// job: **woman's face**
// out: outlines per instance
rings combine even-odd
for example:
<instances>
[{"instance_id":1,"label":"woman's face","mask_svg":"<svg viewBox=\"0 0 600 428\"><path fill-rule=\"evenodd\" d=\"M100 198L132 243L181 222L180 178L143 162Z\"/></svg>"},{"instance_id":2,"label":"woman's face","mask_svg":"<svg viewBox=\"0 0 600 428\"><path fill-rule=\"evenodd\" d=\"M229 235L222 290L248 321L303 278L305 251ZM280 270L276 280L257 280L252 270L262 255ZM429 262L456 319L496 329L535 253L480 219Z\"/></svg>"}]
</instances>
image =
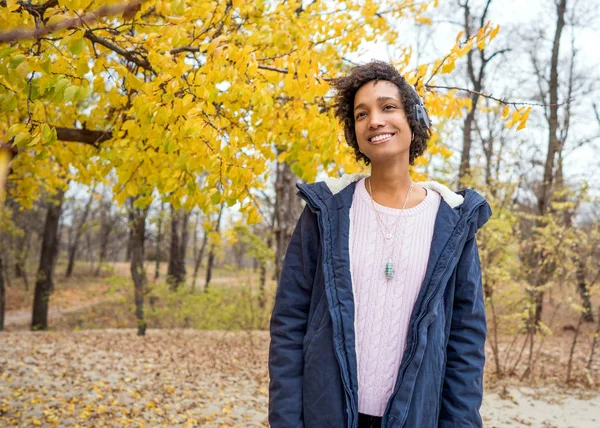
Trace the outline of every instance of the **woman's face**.
<instances>
[{"instance_id":1,"label":"woman's face","mask_svg":"<svg viewBox=\"0 0 600 428\"><path fill-rule=\"evenodd\" d=\"M365 84L355 94L354 106L355 131L359 148L374 164L393 160L398 161L405 157L408 164L410 146L412 135L400 98L399 91L396 85L388 81L381 80L376 84L374 80Z\"/></svg>"}]
</instances>

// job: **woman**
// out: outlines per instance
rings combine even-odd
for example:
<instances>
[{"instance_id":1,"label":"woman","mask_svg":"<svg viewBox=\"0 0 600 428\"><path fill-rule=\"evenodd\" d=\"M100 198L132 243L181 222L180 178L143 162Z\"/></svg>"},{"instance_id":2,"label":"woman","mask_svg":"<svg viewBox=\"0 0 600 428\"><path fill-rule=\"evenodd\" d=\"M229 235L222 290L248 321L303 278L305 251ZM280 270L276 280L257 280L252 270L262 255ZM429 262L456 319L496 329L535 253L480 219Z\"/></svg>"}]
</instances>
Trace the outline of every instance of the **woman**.
<instances>
[{"instance_id":1,"label":"woman","mask_svg":"<svg viewBox=\"0 0 600 428\"><path fill-rule=\"evenodd\" d=\"M357 159L371 165L371 175L349 175L312 184L298 184L299 194L306 202L286 254L271 321L269 421L272 427L416 427L482 427L480 413L486 328L480 266L475 233L492 214L484 198L470 189L455 193L437 182L412 183L408 167L425 150L430 133L428 116L416 92L390 64L376 61L354 68L349 75L336 80L336 114L344 126L346 141L355 151Z\"/></svg>"}]
</instances>

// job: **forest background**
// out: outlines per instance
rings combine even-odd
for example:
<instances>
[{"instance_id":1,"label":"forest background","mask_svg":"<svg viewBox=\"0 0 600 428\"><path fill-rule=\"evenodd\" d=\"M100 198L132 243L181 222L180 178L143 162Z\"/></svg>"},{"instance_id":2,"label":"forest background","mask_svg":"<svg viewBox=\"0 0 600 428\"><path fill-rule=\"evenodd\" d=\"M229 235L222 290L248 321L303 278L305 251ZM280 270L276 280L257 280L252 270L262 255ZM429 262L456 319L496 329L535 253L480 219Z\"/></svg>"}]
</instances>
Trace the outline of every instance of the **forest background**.
<instances>
[{"instance_id":1,"label":"forest background","mask_svg":"<svg viewBox=\"0 0 600 428\"><path fill-rule=\"evenodd\" d=\"M414 180L436 179L455 189L474 187L490 201L494 215L478 235L488 319L486 387L515 402L508 386L567 387L568 396L597 391L600 383L597 343L600 330L599 266L600 168L600 115L598 105L598 1L546 0L524 3L491 0L399 1L177 1L1 0L0 7L0 331L0 421L12 424L56 424L115 422L202 424L264 424L269 316L286 247L302 208L294 184L369 169L356 162L333 115L329 79L346 72L351 66L375 58L391 61L421 93L436 128L430 146L411 171Z\"/></svg>"}]
</instances>

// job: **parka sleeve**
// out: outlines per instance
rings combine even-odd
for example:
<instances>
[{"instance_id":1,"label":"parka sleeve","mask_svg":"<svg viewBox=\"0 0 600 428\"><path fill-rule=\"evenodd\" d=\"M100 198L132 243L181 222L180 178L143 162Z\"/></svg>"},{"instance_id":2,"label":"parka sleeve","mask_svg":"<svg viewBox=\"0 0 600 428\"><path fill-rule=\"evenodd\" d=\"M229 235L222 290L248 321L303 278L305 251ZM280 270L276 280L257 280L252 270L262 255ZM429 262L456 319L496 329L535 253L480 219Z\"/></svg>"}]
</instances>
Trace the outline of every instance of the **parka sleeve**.
<instances>
[{"instance_id":1,"label":"parka sleeve","mask_svg":"<svg viewBox=\"0 0 600 428\"><path fill-rule=\"evenodd\" d=\"M447 361L442 396L439 424L439 428L469 428L482 427L482 420L479 411L482 402L483 390L483 374L485 359L486 322L484 296L483 294L480 262L476 240L474 235L467 241L460 260L458 266L451 324L448 343L446 349Z\"/></svg>"},{"instance_id":2,"label":"parka sleeve","mask_svg":"<svg viewBox=\"0 0 600 428\"><path fill-rule=\"evenodd\" d=\"M290 428L303 427L302 395L303 357L303 341L306 331L312 288L318 261L319 247L319 235L316 215L305 207L296 226L287 250L276 294L270 325L269 373L270 377L269 392L269 423L272 428Z\"/></svg>"}]
</instances>

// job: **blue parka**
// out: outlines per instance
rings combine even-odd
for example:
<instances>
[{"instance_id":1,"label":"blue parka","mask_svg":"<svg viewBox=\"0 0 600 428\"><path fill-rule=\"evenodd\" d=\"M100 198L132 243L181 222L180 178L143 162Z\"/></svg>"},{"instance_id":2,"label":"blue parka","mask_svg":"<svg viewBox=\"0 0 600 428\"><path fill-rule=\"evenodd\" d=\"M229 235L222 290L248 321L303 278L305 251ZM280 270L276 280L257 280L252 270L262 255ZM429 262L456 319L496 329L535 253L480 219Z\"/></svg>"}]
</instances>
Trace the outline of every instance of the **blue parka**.
<instances>
[{"instance_id":1,"label":"blue parka","mask_svg":"<svg viewBox=\"0 0 600 428\"><path fill-rule=\"evenodd\" d=\"M288 246L276 295L270 326L269 375L269 421L272 428L293 428L358 427L358 393L354 295L349 250L349 240L352 203L356 182L366 175L356 174L312 184L297 184L298 195L307 202ZM490 217L491 209L483 197L473 190L453 192L438 182L417 183L442 195L436 219L426 274L411 316L406 348L402 358L395 387L383 415L382 428L482 427L479 411L483 390L482 384L486 327L480 264L475 233Z\"/></svg>"}]
</instances>

